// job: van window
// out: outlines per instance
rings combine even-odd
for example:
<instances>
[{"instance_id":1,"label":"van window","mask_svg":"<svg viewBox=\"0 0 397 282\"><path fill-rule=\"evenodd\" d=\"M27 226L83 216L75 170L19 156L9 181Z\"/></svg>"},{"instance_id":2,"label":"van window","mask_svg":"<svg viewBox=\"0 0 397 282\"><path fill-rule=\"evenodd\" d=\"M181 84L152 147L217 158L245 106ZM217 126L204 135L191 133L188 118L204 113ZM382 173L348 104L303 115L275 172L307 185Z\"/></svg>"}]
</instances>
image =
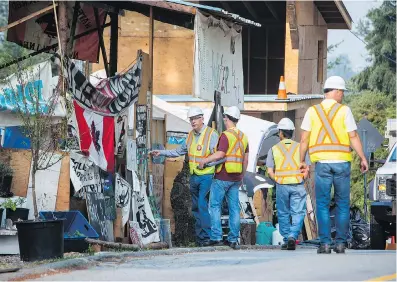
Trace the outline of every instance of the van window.
<instances>
[{"instance_id":1,"label":"van window","mask_svg":"<svg viewBox=\"0 0 397 282\"><path fill-rule=\"evenodd\" d=\"M389 162L396 162L396 153L397 147L395 147L392 154L391 153L391 158L390 156Z\"/></svg>"}]
</instances>

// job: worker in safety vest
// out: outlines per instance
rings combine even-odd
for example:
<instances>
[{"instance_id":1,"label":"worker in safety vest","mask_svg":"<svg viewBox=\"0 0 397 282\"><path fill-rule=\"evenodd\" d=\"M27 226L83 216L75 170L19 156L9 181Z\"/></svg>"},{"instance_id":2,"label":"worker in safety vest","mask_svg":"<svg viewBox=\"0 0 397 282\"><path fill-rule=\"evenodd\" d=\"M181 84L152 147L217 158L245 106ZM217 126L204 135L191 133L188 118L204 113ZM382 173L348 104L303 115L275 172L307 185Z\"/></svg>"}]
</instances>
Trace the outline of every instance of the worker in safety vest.
<instances>
[{"instance_id":1,"label":"worker in safety vest","mask_svg":"<svg viewBox=\"0 0 397 282\"><path fill-rule=\"evenodd\" d=\"M276 182L276 202L280 233L283 237L284 242L281 247L282 250L295 250L296 246L296 241L303 225L304 218L306 214L306 191L304 185L304 180L308 175L308 168L302 173L299 167L300 163L299 148L299 143L292 140L295 128L294 123L288 118L282 118L278 124L279 136L281 141L270 149L267 155L267 159L266 164L269 177Z\"/></svg>"},{"instance_id":2,"label":"worker in safety vest","mask_svg":"<svg viewBox=\"0 0 397 282\"><path fill-rule=\"evenodd\" d=\"M216 172L212 184L210 192L210 198L209 209L211 217L211 232L210 241L207 245L209 246L222 245L221 211L224 198L226 195L229 211L229 225L230 231L228 235L228 242L224 242L234 249L239 249L238 238L239 240L240 222L239 189L242 183L242 180L248 164L248 140L245 134L235 126L240 118L240 112L237 107L233 106L225 110L223 119L227 129L220 136L216 152L202 161L199 167L203 167L208 163L225 159L225 162L217 166Z\"/></svg>"},{"instance_id":3,"label":"worker in safety vest","mask_svg":"<svg viewBox=\"0 0 397 282\"><path fill-rule=\"evenodd\" d=\"M312 164L315 163L315 181L316 211L319 236L321 245L316 253L331 253L330 245L331 241L330 218L329 208L331 197L331 187L333 184L336 206L337 206L335 218L336 226L336 234L334 251L337 253L344 253L349 226L350 210L350 176L352 156L351 147L355 150L361 160L361 172L364 173L368 171L368 164L365 156L363 152L361 141L357 133L357 127L351 111L349 107L341 104L346 88L344 79L338 76L331 76L326 81L324 85L325 98L320 104L310 107L307 111L301 126L302 131L300 147L301 169L305 169L307 165L304 161L304 156L308 150Z\"/></svg>"},{"instance_id":4,"label":"worker in safety vest","mask_svg":"<svg viewBox=\"0 0 397 282\"><path fill-rule=\"evenodd\" d=\"M190 176L190 190L192 198L192 212L195 218L196 223L195 225L196 241L199 246L202 246L210 241L210 234L211 222L208 207L208 197L215 170L215 166L198 169L199 163L215 151L219 136L217 131L205 125L204 122L203 111L197 107L191 107L188 112L188 116L193 130L189 134L185 143L178 148L173 150L159 150L150 152L155 156L176 157L188 154L189 160Z\"/></svg>"}]
</instances>

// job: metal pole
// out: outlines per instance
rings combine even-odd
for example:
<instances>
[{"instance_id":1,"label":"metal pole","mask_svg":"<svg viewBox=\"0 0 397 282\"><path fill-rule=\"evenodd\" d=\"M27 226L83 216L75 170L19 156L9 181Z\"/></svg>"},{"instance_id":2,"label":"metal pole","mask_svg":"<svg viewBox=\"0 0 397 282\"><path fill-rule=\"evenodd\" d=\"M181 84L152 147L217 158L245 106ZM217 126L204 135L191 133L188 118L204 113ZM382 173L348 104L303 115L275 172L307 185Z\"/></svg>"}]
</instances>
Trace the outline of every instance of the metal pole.
<instances>
[{"instance_id":1,"label":"metal pole","mask_svg":"<svg viewBox=\"0 0 397 282\"><path fill-rule=\"evenodd\" d=\"M367 204L366 200L367 196L367 175L365 172L364 177L364 215L365 221L367 218ZM364 155L366 156L367 151L366 136L366 130L364 129L362 130L363 142L363 147Z\"/></svg>"}]
</instances>

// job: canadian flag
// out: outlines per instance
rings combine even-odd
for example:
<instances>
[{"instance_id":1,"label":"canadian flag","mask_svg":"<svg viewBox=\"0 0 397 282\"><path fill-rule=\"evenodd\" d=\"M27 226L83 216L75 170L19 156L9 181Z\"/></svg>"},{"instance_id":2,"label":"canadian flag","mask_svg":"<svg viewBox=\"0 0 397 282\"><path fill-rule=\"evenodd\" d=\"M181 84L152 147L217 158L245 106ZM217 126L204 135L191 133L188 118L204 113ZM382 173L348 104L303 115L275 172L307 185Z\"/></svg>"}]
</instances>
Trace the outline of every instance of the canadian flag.
<instances>
[{"instance_id":1,"label":"canadian flag","mask_svg":"<svg viewBox=\"0 0 397 282\"><path fill-rule=\"evenodd\" d=\"M103 170L113 173L114 171L114 143L115 129L114 118L109 116L102 116L80 106L74 101L75 114L77 123L80 140L80 148L83 153L88 155L91 160L99 167Z\"/></svg>"}]
</instances>

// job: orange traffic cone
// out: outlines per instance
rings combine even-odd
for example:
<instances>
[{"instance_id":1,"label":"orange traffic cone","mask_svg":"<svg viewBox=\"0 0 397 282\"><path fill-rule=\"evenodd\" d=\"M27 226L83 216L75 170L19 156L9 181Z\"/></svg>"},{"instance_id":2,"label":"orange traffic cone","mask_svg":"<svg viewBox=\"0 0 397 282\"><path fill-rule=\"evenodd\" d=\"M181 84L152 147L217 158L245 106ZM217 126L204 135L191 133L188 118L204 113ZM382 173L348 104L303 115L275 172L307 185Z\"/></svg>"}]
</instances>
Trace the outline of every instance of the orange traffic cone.
<instances>
[{"instance_id":1,"label":"orange traffic cone","mask_svg":"<svg viewBox=\"0 0 397 282\"><path fill-rule=\"evenodd\" d=\"M283 100L287 99L286 87L285 85L284 76L281 76L280 79L279 87L278 91L278 95L277 99L285 99Z\"/></svg>"}]
</instances>

